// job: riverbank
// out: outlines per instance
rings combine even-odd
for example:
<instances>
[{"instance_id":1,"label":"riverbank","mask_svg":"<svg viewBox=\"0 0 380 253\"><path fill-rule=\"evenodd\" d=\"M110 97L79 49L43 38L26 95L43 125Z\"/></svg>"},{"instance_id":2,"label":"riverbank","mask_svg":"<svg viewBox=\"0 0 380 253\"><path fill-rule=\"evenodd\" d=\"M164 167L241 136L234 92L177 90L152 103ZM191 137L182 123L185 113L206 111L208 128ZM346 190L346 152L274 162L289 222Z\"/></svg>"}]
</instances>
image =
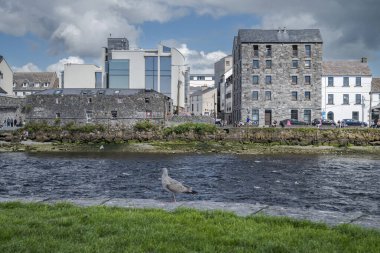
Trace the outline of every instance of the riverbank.
<instances>
[{"instance_id":1,"label":"riverbank","mask_svg":"<svg viewBox=\"0 0 380 253\"><path fill-rule=\"evenodd\" d=\"M212 153L245 154L334 154L338 155L353 154L380 154L380 146L351 146L343 147L331 146L309 145L304 146L255 143L234 141L183 141L179 140L175 141L146 141L142 142L136 141L130 141L126 143L122 143L118 144L114 143L85 143L39 142L28 140L19 142L10 142L0 141L0 152L93 152L119 152L142 153Z\"/></svg>"}]
</instances>

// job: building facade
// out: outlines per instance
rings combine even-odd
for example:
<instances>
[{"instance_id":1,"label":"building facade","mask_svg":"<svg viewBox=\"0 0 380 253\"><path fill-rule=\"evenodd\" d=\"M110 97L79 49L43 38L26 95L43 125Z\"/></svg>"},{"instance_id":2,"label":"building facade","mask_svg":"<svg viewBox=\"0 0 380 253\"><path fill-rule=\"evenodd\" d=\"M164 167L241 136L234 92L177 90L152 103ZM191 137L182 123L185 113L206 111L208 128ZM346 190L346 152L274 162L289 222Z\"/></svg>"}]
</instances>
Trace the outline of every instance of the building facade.
<instances>
[{"instance_id":1,"label":"building facade","mask_svg":"<svg viewBox=\"0 0 380 253\"><path fill-rule=\"evenodd\" d=\"M6 61L3 56L0 55L0 95L13 95L13 91L12 87L13 85L13 72L12 70Z\"/></svg>"},{"instance_id":2,"label":"building facade","mask_svg":"<svg viewBox=\"0 0 380 253\"><path fill-rule=\"evenodd\" d=\"M162 93L171 98L175 107L184 111L185 101L185 77L187 68L185 64L185 58L177 49L159 45L157 49L148 50L136 49L137 50L114 49L104 48L103 56L104 62L104 79L106 88L127 89L151 89Z\"/></svg>"},{"instance_id":3,"label":"building facade","mask_svg":"<svg viewBox=\"0 0 380 253\"><path fill-rule=\"evenodd\" d=\"M102 68L95 65L89 64L73 64L69 63L64 65L64 72L62 80L62 88L103 88L103 72Z\"/></svg>"},{"instance_id":4,"label":"building facade","mask_svg":"<svg viewBox=\"0 0 380 253\"><path fill-rule=\"evenodd\" d=\"M14 75L13 90L13 94L18 97L22 97L36 93L47 89L58 88L59 86L59 79L56 72L15 72Z\"/></svg>"},{"instance_id":5,"label":"building facade","mask_svg":"<svg viewBox=\"0 0 380 253\"><path fill-rule=\"evenodd\" d=\"M220 87L220 103L218 103L218 106L220 106L220 118L223 120L227 121L228 125L232 123L232 106L233 100L232 102L233 82L233 76L232 69L229 69L223 76L219 85Z\"/></svg>"},{"instance_id":6,"label":"building facade","mask_svg":"<svg viewBox=\"0 0 380 253\"><path fill-rule=\"evenodd\" d=\"M369 123L370 111L370 98L372 75L366 59L365 57L360 60L330 61L323 62L322 89L322 118L326 118L337 122L343 119L352 119L362 121Z\"/></svg>"},{"instance_id":7,"label":"building facade","mask_svg":"<svg viewBox=\"0 0 380 253\"><path fill-rule=\"evenodd\" d=\"M153 90L127 89L56 89L46 90L26 97L26 105L28 105L28 109L25 115L26 122L47 122L50 124L65 124L73 122L77 124L100 124L104 125L125 127L132 126L139 120L149 120L158 123L164 123L167 118L171 116L173 107L171 99L164 95Z\"/></svg>"},{"instance_id":8,"label":"building facade","mask_svg":"<svg viewBox=\"0 0 380 253\"><path fill-rule=\"evenodd\" d=\"M379 119L380 111L380 78L372 78L371 91L370 95L371 107L370 121L374 121Z\"/></svg>"},{"instance_id":9,"label":"building facade","mask_svg":"<svg viewBox=\"0 0 380 253\"><path fill-rule=\"evenodd\" d=\"M222 102L223 104L225 98L222 96L225 94L225 90L223 90L225 82L225 73L232 69L233 62L233 58L232 55L227 55L229 56L224 57L215 63L214 65L215 85L217 89L218 97L218 104L217 109L219 116L219 117L224 118L223 112L225 108L222 108Z\"/></svg>"},{"instance_id":10,"label":"building facade","mask_svg":"<svg viewBox=\"0 0 380 253\"><path fill-rule=\"evenodd\" d=\"M214 76L213 74L190 74L190 87L215 87L215 83Z\"/></svg>"},{"instance_id":11,"label":"building facade","mask_svg":"<svg viewBox=\"0 0 380 253\"><path fill-rule=\"evenodd\" d=\"M191 114L197 116L204 115L202 116L207 116L216 117L216 113L217 93L217 89L212 87L205 87L205 86L200 88L200 90L193 92L190 97L191 105Z\"/></svg>"},{"instance_id":12,"label":"building facade","mask_svg":"<svg viewBox=\"0 0 380 253\"><path fill-rule=\"evenodd\" d=\"M321 87L322 65L322 38L319 29L293 30L280 29L276 30L242 29L234 39L233 54L233 113L232 117L234 122L244 121L249 118L253 124L258 126L271 125L274 120L279 121L285 119L295 119L310 122L315 118L321 118Z\"/></svg>"}]
</instances>

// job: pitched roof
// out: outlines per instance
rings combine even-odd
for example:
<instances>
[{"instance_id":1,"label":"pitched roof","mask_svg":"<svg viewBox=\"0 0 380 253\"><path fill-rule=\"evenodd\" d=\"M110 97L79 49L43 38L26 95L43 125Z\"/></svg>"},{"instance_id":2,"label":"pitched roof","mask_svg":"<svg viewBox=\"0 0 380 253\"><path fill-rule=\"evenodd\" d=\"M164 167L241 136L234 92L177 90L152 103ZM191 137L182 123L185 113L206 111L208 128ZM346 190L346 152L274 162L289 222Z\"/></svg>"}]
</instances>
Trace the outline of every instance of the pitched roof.
<instances>
[{"instance_id":1,"label":"pitched roof","mask_svg":"<svg viewBox=\"0 0 380 253\"><path fill-rule=\"evenodd\" d=\"M372 76L371 71L368 65L368 63L360 61L361 60L345 60L343 61L326 61L322 63L322 75L327 76L327 75L340 76Z\"/></svg>"},{"instance_id":2,"label":"pitched roof","mask_svg":"<svg viewBox=\"0 0 380 253\"><path fill-rule=\"evenodd\" d=\"M122 96L129 95L134 95L143 92L147 93L151 92L159 94L165 95L156 91L152 90L138 89L125 89L109 88L105 89L101 88L65 88L63 89L49 89L33 94L36 95L53 95L51 94L60 95L124 95Z\"/></svg>"},{"instance_id":3,"label":"pitched roof","mask_svg":"<svg viewBox=\"0 0 380 253\"><path fill-rule=\"evenodd\" d=\"M14 75L14 81L15 85L16 85L14 89L23 89L22 84L25 82L30 83L28 84L40 83L40 89L53 88L58 88L59 86L59 80L57 74L54 72L15 72ZM44 87L41 85L45 83L49 83L48 87ZM30 90L31 87L26 88Z\"/></svg>"},{"instance_id":4,"label":"pitched roof","mask_svg":"<svg viewBox=\"0 0 380 253\"><path fill-rule=\"evenodd\" d=\"M0 94L7 94L7 92L3 89L0 87Z\"/></svg>"},{"instance_id":5,"label":"pitched roof","mask_svg":"<svg viewBox=\"0 0 380 253\"><path fill-rule=\"evenodd\" d=\"M253 42L260 43L321 43L323 42L321 34L319 29L308 29L290 30L282 29L272 30L250 29L241 29L237 32L241 43Z\"/></svg>"},{"instance_id":6,"label":"pitched roof","mask_svg":"<svg viewBox=\"0 0 380 253\"><path fill-rule=\"evenodd\" d=\"M371 92L380 93L380 78L372 78L371 88Z\"/></svg>"}]
</instances>

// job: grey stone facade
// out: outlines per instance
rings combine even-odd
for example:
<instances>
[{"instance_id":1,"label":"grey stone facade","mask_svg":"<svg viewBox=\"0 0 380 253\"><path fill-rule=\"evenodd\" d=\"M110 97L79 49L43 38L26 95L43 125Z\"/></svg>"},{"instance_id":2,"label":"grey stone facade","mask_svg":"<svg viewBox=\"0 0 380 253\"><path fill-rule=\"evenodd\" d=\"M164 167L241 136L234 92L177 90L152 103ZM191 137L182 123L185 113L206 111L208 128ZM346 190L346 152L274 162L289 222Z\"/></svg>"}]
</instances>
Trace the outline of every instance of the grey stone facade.
<instances>
[{"instance_id":1,"label":"grey stone facade","mask_svg":"<svg viewBox=\"0 0 380 253\"><path fill-rule=\"evenodd\" d=\"M172 100L166 96L155 91L149 90L97 89L58 89L56 90L48 90L28 96L25 102L27 122L41 122L45 121L51 124L64 124L72 122L79 124L101 124L110 126L129 127L134 125L136 121L148 119L158 124L163 124L172 114Z\"/></svg>"},{"instance_id":2,"label":"grey stone facade","mask_svg":"<svg viewBox=\"0 0 380 253\"><path fill-rule=\"evenodd\" d=\"M233 122L246 121L247 117L257 126L271 125L274 120L278 121L293 118L303 121L310 121L315 118L321 118L321 100L322 52L322 40L319 30L239 30L239 34L235 37L233 50L234 64L233 107ZM310 56L307 55L306 48L310 48ZM296 61L298 62L298 66L293 65ZM270 67L266 64L270 61Z\"/></svg>"},{"instance_id":3,"label":"grey stone facade","mask_svg":"<svg viewBox=\"0 0 380 253\"><path fill-rule=\"evenodd\" d=\"M25 110L24 105L25 99L5 96L0 96L0 125L2 125L6 126L6 120L9 119L15 120L16 119L18 124L24 120L24 114L23 116L24 108Z\"/></svg>"}]
</instances>

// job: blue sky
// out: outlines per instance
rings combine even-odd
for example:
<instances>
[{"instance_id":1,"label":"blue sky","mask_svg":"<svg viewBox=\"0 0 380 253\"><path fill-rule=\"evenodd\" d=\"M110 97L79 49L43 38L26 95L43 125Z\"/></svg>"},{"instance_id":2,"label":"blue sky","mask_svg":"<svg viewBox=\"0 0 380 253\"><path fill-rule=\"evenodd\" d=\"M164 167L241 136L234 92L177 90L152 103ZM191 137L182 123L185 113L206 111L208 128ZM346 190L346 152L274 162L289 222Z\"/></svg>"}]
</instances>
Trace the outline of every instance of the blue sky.
<instances>
[{"instance_id":1,"label":"blue sky","mask_svg":"<svg viewBox=\"0 0 380 253\"><path fill-rule=\"evenodd\" d=\"M375 77L380 75L380 16L377 12L380 8L380 0L322 0L318 1L296 0L226 0L222 1L214 0L185 0L181 1L171 0L152 0L148 1L126 0L49 0L0 0L0 53L16 71L60 71L66 62L100 64L101 47L106 45L106 38L112 33L113 37L126 36L130 41L131 47L154 48L161 42L177 47L187 58L193 72L212 72L213 63L227 54L231 54L233 37L240 28L274 29L285 26L290 29L320 28L324 41L324 60L345 59L359 59L364 56L368 57L370 66Z\"/></svg>"}]
</instances>

